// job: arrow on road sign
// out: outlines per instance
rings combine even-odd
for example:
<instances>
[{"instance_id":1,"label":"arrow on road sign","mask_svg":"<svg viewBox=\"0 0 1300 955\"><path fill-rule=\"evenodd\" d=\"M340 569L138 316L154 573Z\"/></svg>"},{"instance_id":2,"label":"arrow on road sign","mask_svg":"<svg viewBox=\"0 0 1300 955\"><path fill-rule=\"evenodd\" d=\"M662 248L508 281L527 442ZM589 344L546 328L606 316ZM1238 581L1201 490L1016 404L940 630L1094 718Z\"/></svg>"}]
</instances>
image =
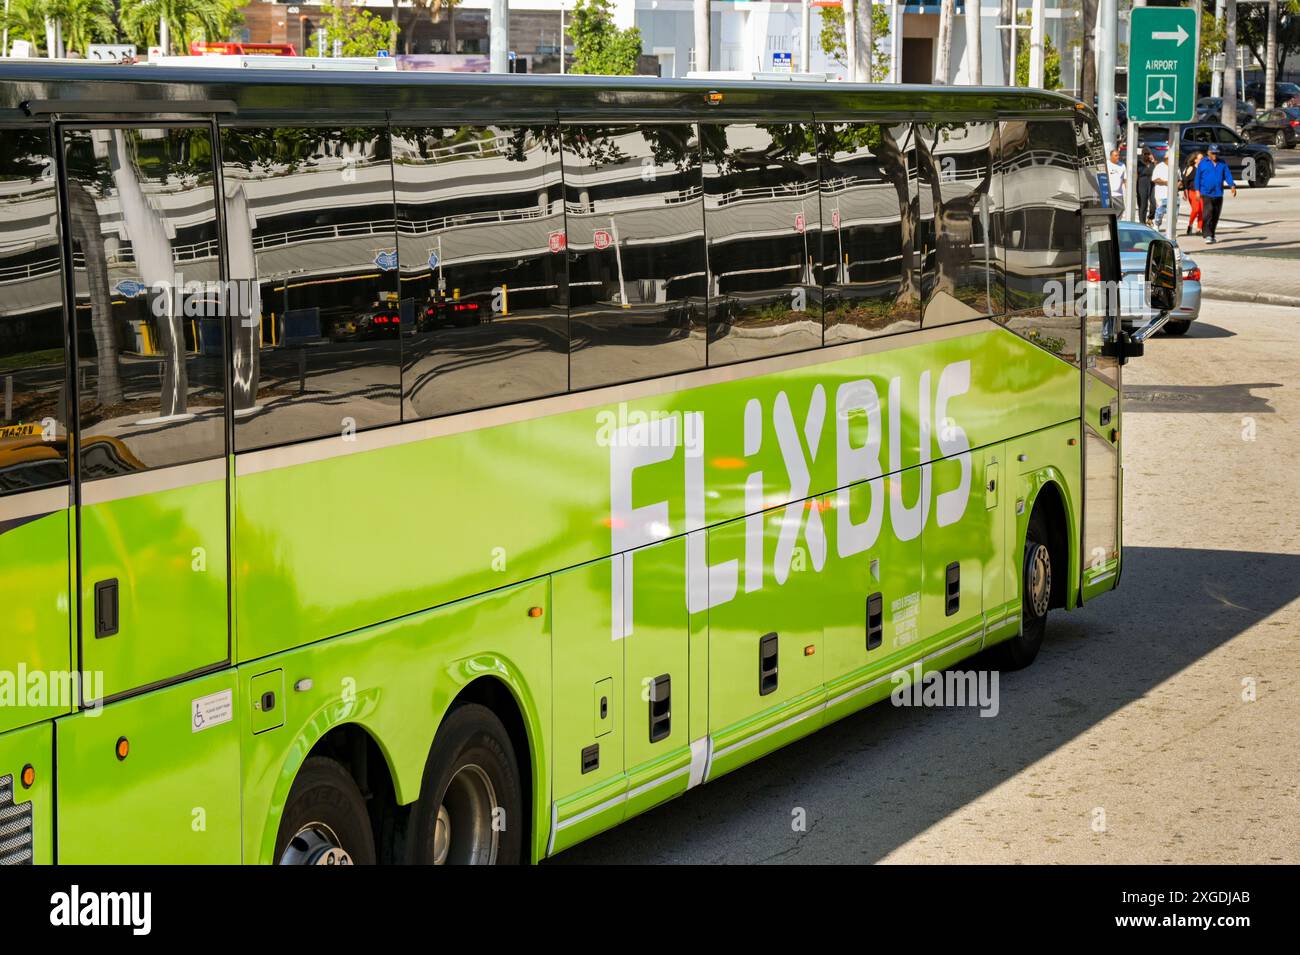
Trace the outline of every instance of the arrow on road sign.
<instances>
[{"instance_id":1,"label":"arrow on road sign","mask_svg":"<svg viewBox=\"0 0 1300 955\"><path fill-rule=\"evenodd\" d=\"M1153 40L1176 40L1176 45L1181 46L1189 37L1189 33L1179 24L1176 31L1154 31L1151 35Z\"/></svg>"}]
</instances>

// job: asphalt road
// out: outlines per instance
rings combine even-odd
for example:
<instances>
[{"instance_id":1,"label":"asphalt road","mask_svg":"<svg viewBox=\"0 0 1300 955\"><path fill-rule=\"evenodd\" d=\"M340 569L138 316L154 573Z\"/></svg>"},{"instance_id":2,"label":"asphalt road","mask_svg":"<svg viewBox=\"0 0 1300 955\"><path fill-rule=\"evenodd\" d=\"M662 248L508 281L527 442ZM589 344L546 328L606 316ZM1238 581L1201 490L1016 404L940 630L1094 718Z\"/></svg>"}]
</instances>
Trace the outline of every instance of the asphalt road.
<instances>
[{"instance_id":1,"label":"asphalt road","mask_svg":"<svg viewBox=\"0 0 1300 955\"><path fill-rule=\"evenodd\" d=\"M1000 713L983 719L975 709L870 708L557 857L556 862L611 863L904 862L1241 863L1300 862L1300 335L1296 309L1210 301L1186 338L1157 337L1127 370L1125 563L1120 590L1078 612L1052 614L1047 644L1032 668L1000 677ZM805 832L792 829L797 809L807 814Z\"/></svg>"}]
</instances>

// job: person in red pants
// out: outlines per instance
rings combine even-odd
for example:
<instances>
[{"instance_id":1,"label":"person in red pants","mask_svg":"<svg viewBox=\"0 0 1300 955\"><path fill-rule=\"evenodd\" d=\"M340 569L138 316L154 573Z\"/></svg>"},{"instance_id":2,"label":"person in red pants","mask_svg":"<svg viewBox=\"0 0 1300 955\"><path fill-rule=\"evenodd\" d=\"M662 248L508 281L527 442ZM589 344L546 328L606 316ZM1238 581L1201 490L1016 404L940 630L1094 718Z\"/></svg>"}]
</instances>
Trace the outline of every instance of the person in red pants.
<instances>
[{"instance_id":1,"label":"person in red pants","mask_svg":"<svg viewBox=\"0 0 1300 955\"><path fill-rule=\"evenodd\" d=\"M1197 150L1183 170L1182 177L1179 188L1183 191L1188 204L1189 219L1186 235L1190 236L1195 228L1198 232L1203 226L1203 204L1200 194L1196 188L1196 170L1203 156L1201 151Z\"/></svg>"}]
</instances>

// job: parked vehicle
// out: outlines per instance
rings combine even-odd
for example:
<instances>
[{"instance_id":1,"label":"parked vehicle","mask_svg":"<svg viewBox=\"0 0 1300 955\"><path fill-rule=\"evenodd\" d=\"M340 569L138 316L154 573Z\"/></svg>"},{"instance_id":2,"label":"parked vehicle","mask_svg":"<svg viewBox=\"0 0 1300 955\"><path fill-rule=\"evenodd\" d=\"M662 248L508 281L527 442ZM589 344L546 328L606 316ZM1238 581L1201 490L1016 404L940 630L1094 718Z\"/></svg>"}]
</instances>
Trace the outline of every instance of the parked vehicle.
<instances>
[{"instance_id":1,"label":"parked vehicle","mask_svg":"<svg viewBox=\"0 0 1300 955\"><path fill-rule=\"evenodd\" d=\"M1223 102L1222 97L1203 97L1196 102L1196 122L1221 122ZM1239 130L1256 119L1257 112L1255 105L1248 101L1238 99L1237 104L1237 126Z\"/></svg>"},{"instance_id":2,"label":"parked vehicle","mask_svg":"<svg viewBox=\"0 0 1300 955\"><path fill-rule=\"evenodd\" d=\"M1293 101L1300 105L1300 85L1289 82L1277 82L1275 86L1275 106L1291 105ZM1264 105L1265 84L1261 82L1253 82L1246 85L1244 94L1246 99L1250 100L1260 107Z\"/></svg>"},{"instance_id":3,"label":"parked vehicle","mask_svg":"<svg viewBox=\"0 0 1300 955\"><path fill-rule=\"evenodd\" d=\"M1122 315L1148 320L1156 314L1145 302L1145 281L1148 249L1152 240L1164 238L1158 231L1141 223L1121 220L1118 226L1122 281L1120 292L1120 311ZM1182 278L1182 293L1179 305L1171 314L1163 329L1168 335L1183 335L1199 316L1201 296L1201 269L1191 257L1176 246Z\"/></svg>"},{"instance_id":4,"label":"parked vehicle","mask_svg":"<svg viewBox=\"0 0 1300 955\"><path fill-rule=\"evenodd\" d=\"M1193 123L1182 126L1179 149L1180 163L1194 151L1213 143L1218 147L1220 156L1228 165L1238 184L1248 183L1253 187L1265 187L1275 174L1275 159L1269 146L1250 142L1220 123ZM1157 159L1166 159L1169 145L1168 126L1145 126L1138 129L1138 146L1150 149ZM1121 148L1122 161L1126 161L1127 149L1127 144Z\"/></svg>"},{"instance_id":5,"label":"parked vehicle","mask_svg":"<svg viewBox=\"0 0 1300 955\"><path fill-rule=\"evenodd\" d=\"M1260 111L1256 118L1243 128L1242 135L1251 142L1270 144L1277 148L1292 148L1296 146L1300 124L1300 108L1292 107Z\"/></svg>"}]
</instances>

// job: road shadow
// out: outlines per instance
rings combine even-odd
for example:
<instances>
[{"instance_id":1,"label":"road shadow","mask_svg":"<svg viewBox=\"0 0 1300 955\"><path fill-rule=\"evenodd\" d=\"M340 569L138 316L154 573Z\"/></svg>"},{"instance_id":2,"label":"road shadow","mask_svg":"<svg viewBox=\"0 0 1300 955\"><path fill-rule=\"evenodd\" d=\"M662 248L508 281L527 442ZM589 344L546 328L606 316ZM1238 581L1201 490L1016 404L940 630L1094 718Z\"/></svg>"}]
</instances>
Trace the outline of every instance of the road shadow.
<instances>
[{"instance_id":1,"label":"road shadow","mask_svg":"<svg viewBox=\"0 0 1300 955\"><path fill-rule=\"evenodd\" d=\"M1275 412L1266 395L1253 394L1254 389L1270 389L1284 387L1279 383L1243 383L1220 385L1154 385L1150 386L1124 385L1124 413L1160 412L1270 414Z\"/></svg>"},{"instance_id":2,"label":"road shadow","mask_svg":"<svg viewBox=\"0 0 1300 955\"><path fill-rule=\"evenodd\" d=\"M1192 323L1187 333L1181 337L1211 339L1237 337L1237 333L1225 328L1199 320Z\"/></svg>"},{"instance_id":3,"label":"road shadow","mask_svg":"<svg viewBox=\"0 0 1300 955\"><path fill-rule=\"evenodd\" d=\"M1121 588L1081 610L1051 617L1048 639L1036 663L1024 671L1001 674L998 717L981 719L976 709L908 709L879 703L558 856L556 863L632 863L875 862L1044 758L1300 596L1300 555L1136 547L1127 548ZM807 831L791 832L794 807L807 811Z\"/></svg>"}]
</instances>

